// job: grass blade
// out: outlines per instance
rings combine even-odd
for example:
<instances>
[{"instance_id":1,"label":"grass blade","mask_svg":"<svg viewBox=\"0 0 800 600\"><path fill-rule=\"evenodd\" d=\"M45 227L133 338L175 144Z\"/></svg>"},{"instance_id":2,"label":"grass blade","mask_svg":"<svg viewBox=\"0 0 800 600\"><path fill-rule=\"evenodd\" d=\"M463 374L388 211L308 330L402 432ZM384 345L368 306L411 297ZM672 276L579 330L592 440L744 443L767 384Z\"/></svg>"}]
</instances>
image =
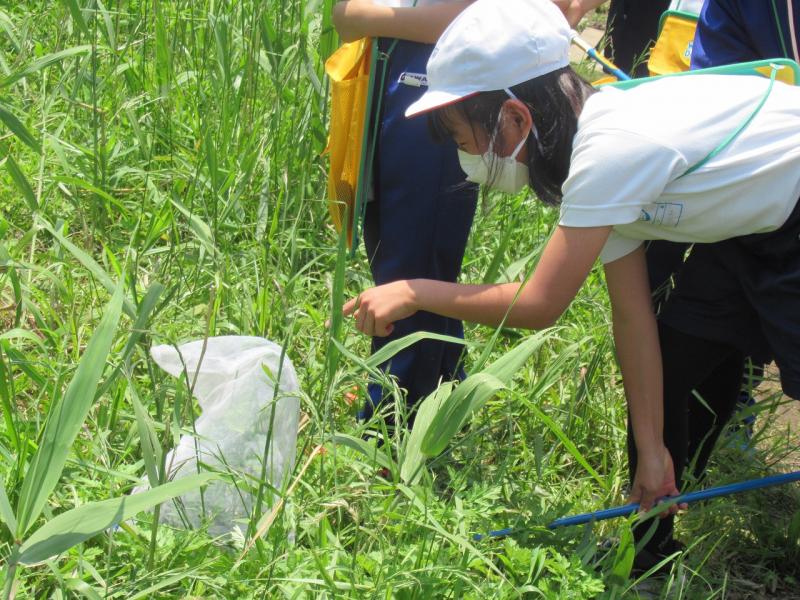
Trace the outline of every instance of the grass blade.
<instances>
[{"instance_id":1,"label":"grass blade","mask_svg":"<svg viewBox=\"0 0 800 600\"><path fill-rule=\"evenodd\" d=\"M91 53L92 45L83 45L70 48L43 56L26 67L12 74L0 83L0 88L4 88L36 72L70 57Z\"/></svg>"},{"instance_id":2,"label":"grass blade","mask_svg":"<svg viewBox=\"0 0 800 600\"><path fill-rule=\"evenodd\" d=\"M509 384L515 374L546 340L553 336L553 330L545 330L532 335L481 372L470 376L442 403L434 417L425 425L426 429L421 446L421 452L427 456L435 456L442 452L453 437L466 422L468 418L495 394Z\"/></svg>"},{"instance_id":3,"label":"grass blade","mask_svg":"<svg viewBox=\"0 0 800 600\"><path fill-rule=\"evenodd\" d=\"M29 537L20 547L17 554L9 559L17 563L30 564L40 562L57 555L82 542L146 510L206 484L218 475L211 473L203 473L182 478L142 493L86 504L62 513L49 521Z\"/></svg>"},{"instance_id":4,"label":"grass blade","mask_svg":"<svg viewBox=\"0 0 800 600\"><path fill-rule=\"evenodd\" d=\"M38 205L34 191L27 178L14 159L8 153L8 148L4 145L0 145L0 151L6 152L5 164L6 168L15 184L21 193L31 211L38 211Z\"/></svg>"},{"instance_id":5,"label":"grass blade","mask_svg":"<svg viewBox=\"0 0 800 600\"><path fill-rule=\"evenodd\" d=\"M415 424L407 439L401 470L401 477L404 482L410 485L414 483L419 475L421 467L426 458L422 451L422 442L425 435L429 430L432 422L444 400L452 393L455 383L451 381L443 383L420 403L415 420Z\"/></svg>"},{"instance_id":6,"label":"grass blade","mask_svg":"<svg viewBox=\"0 0 800 600\"><path fill-rule=\"evenodd\" d=\"M74 244L44 219L39 220L42 227L46 230L80 262L99 282L109 293L115 294L118 286L107 272L87 253ZM124 299L123 304L124 312L131 318L135 319L137 315L135 308L129 299Z\"/></svg>"},{"instance_id":7,"label":"grass blade","mask_svg":"<svg viewBox=\"0 0 800 600\"><path fill-rule=\"evenodd\" d=\"M74 22L79 29L89 38L90 33L80 8L75 0L59 0L69 11Z\"/></svg>"},{"instance_id":8,"label":"grass blade","mask_svg":"<svg viewBox=\"0 0 800 600\"><path fill-rule=\"evenodd\" d=\"M18 119L14 114L9 111L3 103L0 103L0 118L11 131L23 142L39 154L43 151L39 142Z\"/></svg>"},{"instance_id":9,"label":"grass blade","mask_svg":"<svg viewBox=\"0 0 800 600\"><path fill-rule=\"evenodd\" d=\"M0 478L0 517L7 527L12 536L14 534L17 527L16 519L8 498L2 478Z\"/></svg>"},{"instance_id":10,"label":"grass blade","mask_svg":"<svg viewBox=\"0 0 800 600\"><path fill-rule=\"evenodd\" d=\"M69 451L92 405L99 380L104 370L120 317L123 299L123 287L120 283L106 309L100 324L89 342L63 398L51 407L40 443L26 474L20 495L17 512L18 516L17 538L22 538L43 509L48 497L59 481Z\"/></svg>"}]
</instances>

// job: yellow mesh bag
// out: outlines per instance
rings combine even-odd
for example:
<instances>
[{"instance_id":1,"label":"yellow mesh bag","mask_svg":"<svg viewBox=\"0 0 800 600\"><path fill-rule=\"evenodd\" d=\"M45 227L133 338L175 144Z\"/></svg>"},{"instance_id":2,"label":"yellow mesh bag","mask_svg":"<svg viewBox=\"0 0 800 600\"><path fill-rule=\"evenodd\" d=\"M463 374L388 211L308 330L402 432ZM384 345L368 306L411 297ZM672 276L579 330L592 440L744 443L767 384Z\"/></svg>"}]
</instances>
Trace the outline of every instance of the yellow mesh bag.
<instances>
[{"instance_id":1,"label":"yellow mesh bag","mask_svg":"<svg viewBox=\"0 0 800 600\"><path fill-rule=\"evenodd\" d=\"M690 66L692 49L698 18L696 14L671 10L665 12L661 20L660 32L648 60L648 68L652 76L661 75L689 70Z\"/></svg>"},{"instance_id":2,"label":"yellow mesh bag","mask_svg":"<svg viewBox=\"0 0 800 600\"><path fill-rule=\"evenodd\" d=\"M367 37L360 40L342 45L326 62L325 70L331 82L331 107L328 144L326 150L330 160L327 190L329 212L337 230L341 232L347 214L348 215L347 230L348 245L351 245L355 203L366 120L370 76L371 42Z\"/></svg>"}]
</instances>

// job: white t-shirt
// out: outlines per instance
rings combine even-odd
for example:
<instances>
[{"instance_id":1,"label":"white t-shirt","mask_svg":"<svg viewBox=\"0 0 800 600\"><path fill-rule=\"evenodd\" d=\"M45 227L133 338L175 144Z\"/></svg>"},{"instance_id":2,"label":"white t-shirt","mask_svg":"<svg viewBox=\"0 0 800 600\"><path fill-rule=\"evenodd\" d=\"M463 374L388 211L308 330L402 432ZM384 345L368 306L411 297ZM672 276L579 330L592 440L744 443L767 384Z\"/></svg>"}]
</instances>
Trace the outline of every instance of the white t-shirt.
<instances>
[{"instance_id":1,"label":"white t-shirt","mask_svg":"<svg viewBox=\"0 0 800 600\"><path fill-rule=\"evenodd\" d=\"M607 88L589 98L580 116L572 154L569 175L563 186L560 225L579 227L613 225L613 231L599 258L605 264L629 254L645 240L660 239L682 242L714 242L738 236L777 230L786 220L800 197L800 88L776 82L769 97L759 113L731 144L695 172L680 177L703 159L744 122L764 96L770 80L757 76L691 75L656 80L625 91Z\"/></svg>"},{"instance_id":2,"label":"white t-shirt","mask_svg":"<svg viewBox=\"0 0 800 600\"><path fill-rule=\"evenodd\" d=\"M691 13L698 14L700 13L705 0L672 0L669 7L670 10L678 10Z\"/></svg>"},{"instance_id":3,"label":"white t-shirt","mask_svg":"<svg viewBox=\"0 0 800 600\"><path fill-rule=\"evenodd\" d=\"M398 8L403 7L421 6L451 2L455 0L418 0L415 6L414 0L374 0L375 4Z\"/></svg>"}]
</instances>

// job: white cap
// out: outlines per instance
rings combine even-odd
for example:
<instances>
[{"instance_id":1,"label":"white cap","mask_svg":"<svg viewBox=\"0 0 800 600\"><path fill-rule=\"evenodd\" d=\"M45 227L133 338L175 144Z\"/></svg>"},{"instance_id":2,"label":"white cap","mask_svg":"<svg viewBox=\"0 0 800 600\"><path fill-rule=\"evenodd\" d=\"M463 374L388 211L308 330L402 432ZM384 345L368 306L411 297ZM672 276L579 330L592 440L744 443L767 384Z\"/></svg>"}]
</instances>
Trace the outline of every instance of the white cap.
<instances>
[{"instance_id":1,"label":"white cap","mask_svg":"<svg viewBox=\"0 0 800 600\"><path fill-rule=\"evenodd\" d=\"M551 0L476 0L453 21L441 36L427 64L428 91L405 111L408 117L453 103L480 92L505 89L567 66L569 62L568 52L571 40L571 30L563 14Z\"/></svg>"}]
</instances>

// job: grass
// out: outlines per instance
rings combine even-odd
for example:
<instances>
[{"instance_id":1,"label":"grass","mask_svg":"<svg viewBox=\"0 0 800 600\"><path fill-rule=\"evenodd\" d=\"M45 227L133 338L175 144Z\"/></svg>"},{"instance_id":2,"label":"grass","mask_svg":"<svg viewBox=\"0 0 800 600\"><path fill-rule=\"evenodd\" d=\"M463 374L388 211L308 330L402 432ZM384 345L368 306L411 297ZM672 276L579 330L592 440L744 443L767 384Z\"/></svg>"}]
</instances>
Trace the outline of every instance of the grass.
<instances>
[{"instance_id":1,"label":"grass","mask_svg":"<svg viewBox=\"0 0 800 600\"><path fill-rule=\"evenodd\" d=\"M396 431L380 449L361 437L379 423L358 424L346 397L355 388L362 397L372 370L367 341L348 324L327 329L332 307L370 283L364 255L348 262L326 215L324 193L327 96L321 62L336 45L328 20L331 0L287 3L214 0L61 0L55 3L26 0L0 6L0 394L4 414L0 428L0 551L5 595L22 598L507 597L581 598L634 596L622 554L598 549L603 538L625 538L625 522L551 532L544 525L554 517L606 507L625 500L625 406L609 335L607 299L600 272L594 272L566 316L497 393L470 396L480 408L434 458L405 478L400 475L414 448L411 437ZM206 531L171 530L135 507L132 521L111 511L191 424L196 412L182 383L159 371L146 350L152 345L224 334L261 335L283 345L300 373L307 424L299 435L297 464L279 499L265 493L265 505L242 526L248 537L216 541ZM697 542L657 593L685 598L790 596L797 584L799 491L787 488L697 507L681 520L681 537ZM523 196L493 199L478 216L464 262L465 281L520 279L530 271L557 215ZM779 469L793 438L773 435L748 462L731 449L717 454L708 484L720 484ZM476 375L526 342L521 332L471 327L468 366ZM512 538L475 543L471 534L510 525L522 530ZM59 550L51 559L28 553L30 564L9 565L34 541ZM64 520L75 516L84 536L64 539ZM768 429L774 398L759 415L759 431ZM164 498L180 491L164 485L155 490ZM59 413L69 418L70 427L53 427ZM402 412L398 394L387 409ZM377 474L383 464L391 467L388 478ZM496 232L513 231L512 244Z\"/></svg>"}]
</instances>

